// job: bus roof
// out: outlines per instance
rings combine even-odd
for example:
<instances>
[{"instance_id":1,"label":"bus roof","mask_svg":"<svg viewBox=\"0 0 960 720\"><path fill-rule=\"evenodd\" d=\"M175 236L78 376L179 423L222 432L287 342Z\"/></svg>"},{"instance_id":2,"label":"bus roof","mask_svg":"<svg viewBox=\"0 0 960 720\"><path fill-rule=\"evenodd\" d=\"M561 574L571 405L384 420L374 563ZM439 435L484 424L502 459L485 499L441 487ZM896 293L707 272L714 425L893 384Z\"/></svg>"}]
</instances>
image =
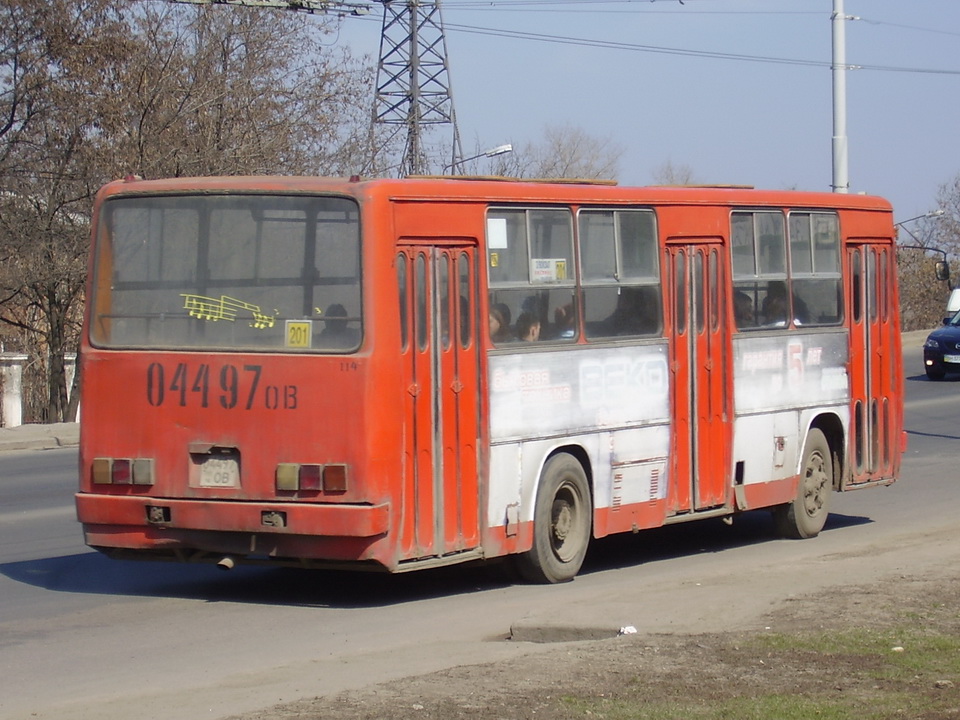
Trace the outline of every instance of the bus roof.
<instances>
[{"instance_id":1,"label":"bus roof","mask_svg":"<svg viewBox=\"0 0 960 720\"><path fill-rule=\"evenodd\" d=\"M373 179L302 176L223 176L148 180L132 177L110 183L101 189L101 196L200 193L220 194L229 192L298 194L303 193L330 193L358 197L383 197L406 200L437 200L551 203L622 203L668 205L795 206L838 209L843 208L891 212L892 205L878 196L786 190L762 190L744 186L621 186L612 181L565 179L534 180L498 177L466 177L426 176L398 179Z\"/></svg>"}]
</instances>

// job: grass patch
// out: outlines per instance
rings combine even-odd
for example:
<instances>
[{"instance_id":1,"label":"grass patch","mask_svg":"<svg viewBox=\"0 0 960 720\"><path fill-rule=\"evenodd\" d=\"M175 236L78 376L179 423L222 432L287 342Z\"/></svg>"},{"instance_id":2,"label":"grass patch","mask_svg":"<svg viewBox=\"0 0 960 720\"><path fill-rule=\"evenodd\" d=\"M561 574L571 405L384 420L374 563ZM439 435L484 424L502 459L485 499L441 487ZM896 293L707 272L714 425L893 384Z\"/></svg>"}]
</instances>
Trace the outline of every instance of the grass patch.
<instances>
[{"instance_id":1,"label":"grass patch","mask_svg":"<svg viewBox=\"0 0 960 720\"><path fill-rule=\"evenodd\" d=\"M658 702L648 703L625 699L607 700L599 703L570 698L563 699L575 716L596 717L605 720L772 720L864 720L862 713L853 714L851 710L841 704L820 702L806 697L775 695L766 695L755 697L741 697L712 701L708 704L700 702Z\"/></svg>"},{"instance_id":2,"label":"grass patch","mask_svg":"<svg viewBox=\"0 0 960 720\"><path fill-rule=\"evenodd\" d=\"M918 674L935 674L951 680L960 679L960 637L927 627L902 626L883 630L855 628L847 631L810 634L785 634L777 633L757 636L748 646L760 653L809 653L818 657L831 656L848 656L873 660L871 664L880 667L881 673L878 678L905 680Z\"/></svg>"},{"instance_id":3,"label":"grass patch","mask_svg":"<svg viewBox=\"0 0 960 720\"><path fill-rule=\"evenodd\" d=\"M923 622L907 623L889 629L857 628L841 631L771 633L727 639L704 649L698 663L678 672L639 676L604 697L568 696L561 699L561 716L615 720L827 720L960 719L960 638L948 623L944 631L924 617Z\"/></svg>"}]
</instances>

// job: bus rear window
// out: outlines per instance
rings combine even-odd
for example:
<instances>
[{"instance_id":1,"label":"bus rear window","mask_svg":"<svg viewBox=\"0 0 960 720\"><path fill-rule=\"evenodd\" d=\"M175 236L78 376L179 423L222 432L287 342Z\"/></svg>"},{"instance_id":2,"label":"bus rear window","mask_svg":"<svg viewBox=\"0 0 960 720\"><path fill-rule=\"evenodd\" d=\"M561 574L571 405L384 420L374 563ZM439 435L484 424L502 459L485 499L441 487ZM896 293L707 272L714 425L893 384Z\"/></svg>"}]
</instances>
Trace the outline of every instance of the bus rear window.
<instances>
[{"instance_id":1,"label":"bus rear window","mask_svg":"<svg viewBox=\"0 0 960 720\"><path fill-rule=\"evenodd\" d=\"M354 201L342 198L251 195L121 197L105 203L96 233L91 342L106 347L350 352L359 346L362 333L360 269L359 209Z\"/></svg>"}]
</instances>

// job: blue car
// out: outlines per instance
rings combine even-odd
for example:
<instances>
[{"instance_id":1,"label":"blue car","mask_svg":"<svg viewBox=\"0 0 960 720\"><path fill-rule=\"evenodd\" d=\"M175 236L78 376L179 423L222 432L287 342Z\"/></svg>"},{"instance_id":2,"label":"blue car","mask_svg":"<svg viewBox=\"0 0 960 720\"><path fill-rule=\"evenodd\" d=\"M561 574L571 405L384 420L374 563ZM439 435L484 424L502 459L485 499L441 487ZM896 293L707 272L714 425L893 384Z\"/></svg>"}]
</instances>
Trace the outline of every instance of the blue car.
<instances>
[{"instance_id":1,"label":"blue car","mask_svg":"<svg viewBox=\"0 0 960 720\"><path fill-rule=\"evenodd\" d=\"M948 373L960 373L960 313L957 313L941 327L930 333L924 345L924 366L927 377L933 380L941 380Z\"/></svg>"}]
</instances>

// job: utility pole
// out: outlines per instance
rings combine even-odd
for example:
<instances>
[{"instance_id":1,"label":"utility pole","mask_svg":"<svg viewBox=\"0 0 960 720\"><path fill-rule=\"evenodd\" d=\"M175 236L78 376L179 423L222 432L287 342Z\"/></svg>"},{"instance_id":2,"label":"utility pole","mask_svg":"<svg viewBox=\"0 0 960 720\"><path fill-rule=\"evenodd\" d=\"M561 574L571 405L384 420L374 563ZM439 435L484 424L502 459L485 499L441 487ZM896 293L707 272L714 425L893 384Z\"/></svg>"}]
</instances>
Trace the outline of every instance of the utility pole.
<instances>
[{"instance_id":1,"label":"utility pole","mask_svg":"<svg viewBox=\"0 0 960 720\"><path fill-rule=\"evenodd\" d=\"M842 0L833 0L832 31L833 119L832 149L833 163L832 188L835 193L849 193L848 151L848 142L846 124L846 72L845 21L858 18L845 16Z\"/></svg>"},{"instance_id":2,"label":"utility pole","mask_svg":"<svg viewBox=\"0 0 960 720\"><path fill-rule=\"evenodd\" d=\"M457 168L463 156L454 108L440 4L440 0L383 0L384 12L374 105L372 130L379 124L395 126L391 138L405 131L405 147L399 169L399 176L429 174L429 167L425 145L425 131L429 126L450 125L452 130L450 141L450 167ZM377 171L376 144L373 148L372 168Z\"/></svg>"}]
</instances>

